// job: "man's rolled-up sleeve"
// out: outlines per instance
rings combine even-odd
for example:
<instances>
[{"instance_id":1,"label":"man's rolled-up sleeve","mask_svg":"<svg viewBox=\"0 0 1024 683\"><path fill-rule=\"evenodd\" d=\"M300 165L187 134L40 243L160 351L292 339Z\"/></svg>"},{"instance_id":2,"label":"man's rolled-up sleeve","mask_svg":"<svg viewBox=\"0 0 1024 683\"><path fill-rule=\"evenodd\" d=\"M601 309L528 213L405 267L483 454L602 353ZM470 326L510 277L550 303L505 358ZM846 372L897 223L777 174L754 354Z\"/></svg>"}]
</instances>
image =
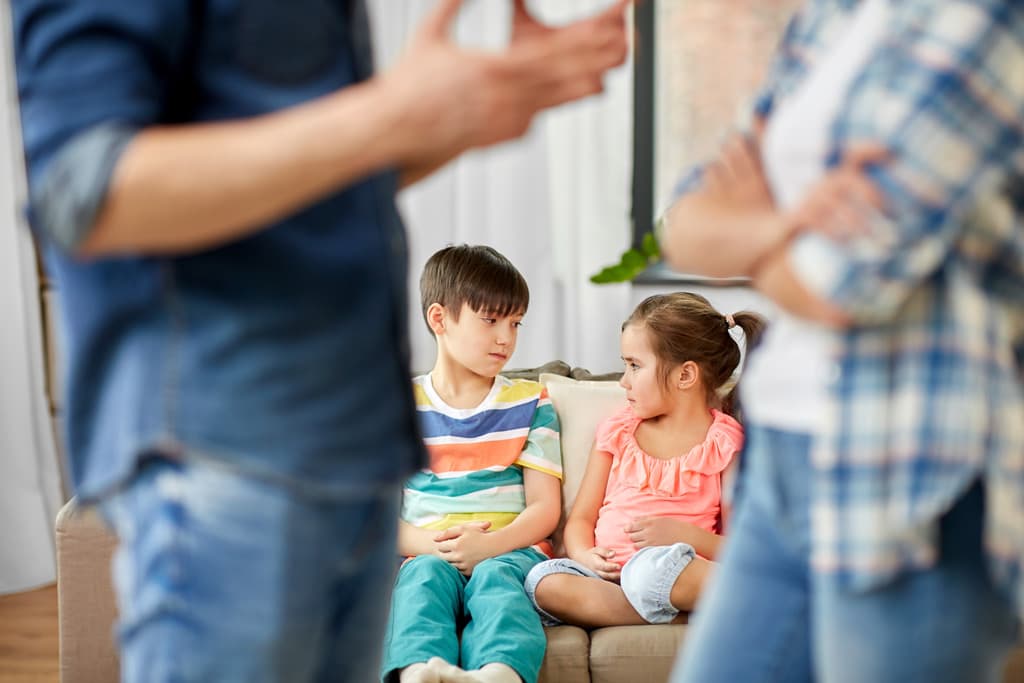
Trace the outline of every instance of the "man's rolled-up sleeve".
<instances>
[{"instance_id":1,"label":"man's rolled-up sleeve","mask_svg":"<svg viewBox=\"0 0 1024 683\"><path fill-rule=\"evenodd\" d=\"M801 283L848 314L854 324L882 323L895 317L911 293L942 266L962 232L968 213L1022 170L1024 159L1021 150L1024 110L1024 11L1014 3L998 1L970 2L903 0L893 3L887 37L853 85L835 124L833 158L838 159L847 145L868 142L879 143L888 149L891 157L867 171L885 198L885 211L874 216L867 235L843 244L823 244L824 238L810 236L799 240L791 254Z\"/></svg>"},{"instance_id":2,"label":"man's rolled-up sleeve","mask_svg":"<svg viewBox=\"0 0 1024 683\"><path fill-rule=\"evenodd\" d=\"M93 0L89 2L65 2L54 0L13 0L14 40L22 132L29 174L30 218L33 229L67 249L74 249L90 231L107 192L118 159L138 130L161 122L173 80L186 59L190 14L187 0Z\"/></svg>"}]
</instances>

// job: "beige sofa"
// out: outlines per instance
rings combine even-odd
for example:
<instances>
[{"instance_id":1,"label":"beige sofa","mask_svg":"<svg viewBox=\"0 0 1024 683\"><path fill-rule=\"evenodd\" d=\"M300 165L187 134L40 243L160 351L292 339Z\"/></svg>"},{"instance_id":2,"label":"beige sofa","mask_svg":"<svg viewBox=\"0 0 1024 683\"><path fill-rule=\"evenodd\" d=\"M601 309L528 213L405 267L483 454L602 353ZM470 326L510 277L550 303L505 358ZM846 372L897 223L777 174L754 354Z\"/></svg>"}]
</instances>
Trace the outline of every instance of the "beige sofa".
<instances>
[{"instance_id":1,"label":"beige sofa","mask_svg":"<svg viewBox=\"0 0 1024 683\"><path fill-rule=\"evenodd\" d=\"M112 683L118 679L118 663L112 635L115 607L110 582L110 557L117 543L93 511L80 509L72 501L61 511L57 519L58 587L60 614L60 667L62 683ZM681 625L601 628L591 632L572 626L548 628L548 647L540 678L543 683L629 683L666 681L687 626ZM567 364L556 362L531 371L509 372L511 376L540 377L546 382L562 424L562 438L565 475L563 504L567 512L580 482L597 422L622 404L624 394L615 381L572 381Z\"/></svg>"},{"instance_id":2,"label":"beige sofa","mask_svg":"<svg viewBox=\"0 0 1024 683\"><path fill-rule=\"evenodd\" d=\"M76 508L73 501L60 512L57 521L58 578L60 618L60 670L62 683L112 683L118 679L118 664L112 636L115 609L110 584L110 557L116 543L94 513ZM548 628L548 647L540 677L541 683L658 683L666 680L686 634L687 625L655 625L606 628L589 631L571 626ZM544 366L541 380L546 383L562 424L562 445L565 474L563 504L568 511L580 482L597 422L622 404L623 392L614 381L577 381L566 377L570 369L562 362ZM1024 648L1017 648L1004 680L1024 683ZM537 370L521 372L520 376L537 376ZM573 371L577 377L589 374Z\"/></svg>"}]
</instances>

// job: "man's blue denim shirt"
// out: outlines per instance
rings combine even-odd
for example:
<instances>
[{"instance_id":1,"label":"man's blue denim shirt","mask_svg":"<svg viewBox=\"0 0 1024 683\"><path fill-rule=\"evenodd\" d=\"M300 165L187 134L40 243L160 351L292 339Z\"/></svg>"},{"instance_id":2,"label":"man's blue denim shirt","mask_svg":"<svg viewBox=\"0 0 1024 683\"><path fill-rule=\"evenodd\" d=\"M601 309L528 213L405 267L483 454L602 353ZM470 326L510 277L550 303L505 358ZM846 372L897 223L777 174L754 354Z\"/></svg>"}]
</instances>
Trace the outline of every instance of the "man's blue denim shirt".
<instances>
[{"instance_id":1,"label":"man's blue denim shirt","mask_svg":"<svg viewBox=\"0 0 1024 683\"><path fill-rule=\"evenodd\" d=\"M366 179L240 242L177 258L111 258L89 261L69 255L93 223L120 153L138 130L156 124L237 119L275 111L329 93L367 77L372 70L368 29L362 2L338 0L97 0L71 3L48 0L14 0L15 42L23 134L29 167L32 227L46 247L46 263L59 289L65 341L67 441L73 479L80 497L97 498L125 483L145 456L206 457L325 496L344 495L399 481L423 460L415 422L407 360L405 235L395 204L396 174L386 173Z\"/></svg>"}]
</instances>

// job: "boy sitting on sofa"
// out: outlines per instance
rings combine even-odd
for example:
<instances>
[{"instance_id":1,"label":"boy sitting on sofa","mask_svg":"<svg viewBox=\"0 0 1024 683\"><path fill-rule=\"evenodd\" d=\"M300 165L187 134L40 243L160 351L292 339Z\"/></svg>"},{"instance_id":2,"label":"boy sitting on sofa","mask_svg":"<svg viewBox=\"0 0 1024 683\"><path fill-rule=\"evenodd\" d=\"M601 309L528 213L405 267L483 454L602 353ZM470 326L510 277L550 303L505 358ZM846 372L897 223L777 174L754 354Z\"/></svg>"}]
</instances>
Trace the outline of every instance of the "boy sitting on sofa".
<instances>
[{"instance_id":1,"label":"boy sitting on sofa","mask_svg":"<svg viewBox=\"0 0 1024 683\"><path fill-rule=\"evenodd\" d=\"M524 277L505 257L490 247L461 245L444 248L428 259L420 284L423 314L437 342L437 359L431 372L413 380L420 425L430 456L429 468L411 477L405 485L399 533L399 554L409 557L398 573L385 642L383 676L385 681L441 681L536 682L545 652L546 639L542 624L524 590L523 580L532 567L552 555L547 539L559 521L562 470L557 416L544 387L537 382L508 379L499 375L515 349L518 330L530 300Z\"/></svg>"}]
</instances>

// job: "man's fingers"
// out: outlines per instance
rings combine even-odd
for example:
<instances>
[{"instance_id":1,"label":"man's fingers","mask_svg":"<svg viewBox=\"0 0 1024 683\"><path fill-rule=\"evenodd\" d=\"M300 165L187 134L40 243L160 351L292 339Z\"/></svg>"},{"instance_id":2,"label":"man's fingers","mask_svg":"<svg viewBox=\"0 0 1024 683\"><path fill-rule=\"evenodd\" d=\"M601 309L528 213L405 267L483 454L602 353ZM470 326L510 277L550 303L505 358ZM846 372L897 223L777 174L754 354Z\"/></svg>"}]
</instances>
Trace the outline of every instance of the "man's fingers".
<instances>
[{"instance_id":1,"label":"man's fingers","mask_svg":"<svg viewBox=\"0 0 1024 683\"><path fill-rule=\"evenodd\" d=\"M428 15L421 25L420 36L443 40L448 38L451 25L461 8L462 0L438 0L436 6Z\"/></svg>"},{"instance_id":2,"label":"man's fingers","mask_svg":"<svg viewBox=\"0 0 1024 683\"><path fill-rule=\"evenodd\" d=\"M595 24L592 20L549 31L543 38L513 48L509 55L513 68L519 69L526 81L523 85L534 89L547 87L553 91L546 99L558 101L566 97L562 86L569 85L569 92L581 92L588 94L597 89L594 81L600 79L604 72L623 61L628 53L624 25L620 26ZM574 86L579 80L591 82L590 87L577 91Z\"/></svg>"},{"instance_id":3,"label":"man's fingers","mask_svg":"<svg viewBox=\"0 0 1024 683\"><path fill-rule=\"evenodd\" d=\"M634 4L632 0L619 0L592 18L599 22L609 21L621 23L624 26L625 20L625 14L628 7Z\"/></svg>"},{"instance_id":4,"label":"man's fingers","mask_svg":"<svg viewBox=\"0 0 1024 683\"><path fill-rule=\"evenodd\" d=\"M513 14L514 20L532 20L533 18L526 5L526 0L514 0L513 5Z\"/></svg>"}]
</instances>

